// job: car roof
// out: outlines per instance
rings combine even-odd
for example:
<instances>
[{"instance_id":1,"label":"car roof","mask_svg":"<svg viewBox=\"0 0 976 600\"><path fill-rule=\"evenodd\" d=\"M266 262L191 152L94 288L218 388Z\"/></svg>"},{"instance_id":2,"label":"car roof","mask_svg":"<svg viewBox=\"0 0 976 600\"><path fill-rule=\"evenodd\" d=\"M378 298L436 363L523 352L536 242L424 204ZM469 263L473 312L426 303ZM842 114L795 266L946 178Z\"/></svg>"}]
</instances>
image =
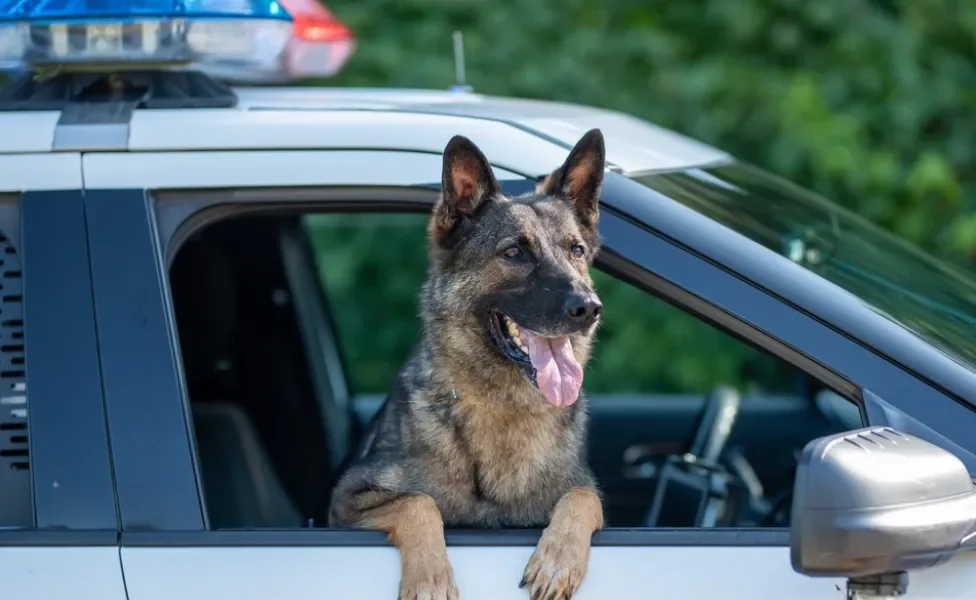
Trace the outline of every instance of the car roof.
<instances>
[{"instance_id":1,"label":"car roof","mask_svg":"<svg viewBox=\"0 0 976 600\"><path fill-rule=\"evenodd\" d=\"M136 110L127 122L65 121L59 111L19 111L0 113L0 130L9 133L0 138L0 154L66 151L118 151L250 149L319 149L342 148L396 149L440 153L453 130L464 131L466 123L489 121L512 130L513 144L525 133L568 149L589 129L600 127L607 141L607 157L610 168L628 174L699 167L726 162L731 158L722 151L630 115L610 110L558 102L500 97L463 92L407 89L298 87L252 88L235 88L239 104L233 108L212 108ZM433 135L416 135L419 130L432 131L444 132ZM345 123L352 136L337 131ZM395 118L401 126L390 127L391 118ZM356 127L352 133L349 122Z\"/></svg>"}]
</instances>

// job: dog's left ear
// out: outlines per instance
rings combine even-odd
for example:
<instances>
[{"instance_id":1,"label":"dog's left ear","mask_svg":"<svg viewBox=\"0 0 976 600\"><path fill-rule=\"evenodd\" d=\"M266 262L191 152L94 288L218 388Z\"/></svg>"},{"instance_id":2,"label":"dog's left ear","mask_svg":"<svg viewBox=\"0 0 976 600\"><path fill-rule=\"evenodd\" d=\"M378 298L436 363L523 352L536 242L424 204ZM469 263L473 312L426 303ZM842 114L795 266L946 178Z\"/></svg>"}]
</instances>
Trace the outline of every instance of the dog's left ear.
<instances>
[{"instance_id":1,"label":"dog's left ear","mask_svg":"<svg viewBox=\"0 0 976 600\"><path fill-rule=\"evenodd\" d=\"M450 233L460 220L472 216L485 201L491 199L499 193L500 187L486 158L477 146L470 139L457 134L449 142L444 150L441 194L434 208L430 228L430 232L434 239L439 241Z\"/></svg>"},{"instance_id":2,"label":"dog's left ear","mask_svg":"<svg viewBox=\"0 0 976 600\"><path fill-rule=\"evenodd\" d=\"M602 185L606 160L604 138L600 129L592 129L583 135L571 151L564 164L549 175L537 186L537 193L564 198L570 202L581 224L591 229L595 229L599 216L598 202Z\"/></svg>"}]
</instances>

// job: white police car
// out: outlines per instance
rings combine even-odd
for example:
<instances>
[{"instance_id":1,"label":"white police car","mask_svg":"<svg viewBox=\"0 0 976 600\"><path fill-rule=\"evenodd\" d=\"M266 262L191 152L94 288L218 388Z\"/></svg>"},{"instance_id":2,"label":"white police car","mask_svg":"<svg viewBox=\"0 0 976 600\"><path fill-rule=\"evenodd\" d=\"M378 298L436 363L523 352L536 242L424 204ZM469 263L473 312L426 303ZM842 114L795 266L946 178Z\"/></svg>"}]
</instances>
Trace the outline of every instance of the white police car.
<instances>
[{"instance_id":1,"label":"white police car","mask_svg":"<svg viewBox=\"0 0 976 600\"><path fill-rule=\"evenodd\" d=\"M486 153L505 189L523 191L560 163L583 131L599 126L606 138L608 164L600 228L607 242L596 273L608 321L592 366L590 461L605 493L608 527L594 536L590 570L575 598L816 599L908 595L913 598L969 599L976 588L976 496L976 284L971 275L927 256L830 203L703 145L624 114L572 105L436 91L227 87L225 79L272 82L339 66L352 41L330 18L262 0L238 4L216 0L0 0L0 63L27 72L0 90L0 584L4 598L83 598L150 600L393 598L400 572L395 549L377 532L326 529L323 509L341 463L381 400L390 350L413 339L410 299L424 276L424 223L441 178L441 152L451 135L466 134ZM518 583L539 531L447 531L449 551L463 598L527 598ZM710 392L682 382L688 356L714 365L714 380L746 378L749 388L718 385ZM660 350L654 332L693 322L694 339ZM649 347L646 355L619 351L635 335Z\"/></svg>"}]
</instances>

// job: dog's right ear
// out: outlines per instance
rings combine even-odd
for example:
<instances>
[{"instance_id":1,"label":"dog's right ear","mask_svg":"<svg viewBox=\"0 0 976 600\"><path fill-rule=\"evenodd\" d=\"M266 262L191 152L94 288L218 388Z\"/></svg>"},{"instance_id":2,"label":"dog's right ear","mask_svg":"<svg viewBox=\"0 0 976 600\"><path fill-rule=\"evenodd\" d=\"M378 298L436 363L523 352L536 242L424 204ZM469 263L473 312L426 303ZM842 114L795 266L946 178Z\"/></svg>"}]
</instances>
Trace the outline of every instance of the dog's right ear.
<instances>
[{"instance_id":1,"label":"dog's right ear","mask_svg":"<svg viewBox=\"0 0 976 600\"><path fill-rule=\"evenodd\" d=\"M570 152L564 164L555 170L536 187L537 193L561 197L569 201L581 224L588 229L595 231L599 215L599 198L603 181L606 158L604 137L600 129L591 129L583 135Z\"/></svg>"},{"instance_id":2,"label":"dog's right ear","mask_svg":"<svg viewBox=\"0 0 976 600\"><path fill-rule=\"evenodd\" d=\"M429 230L434 239L439 241L449 234L460 221L473 215L483 203L499 193L499 185L486 158L473 142L464 136L456 135L447 143L443 157L442 191L434 208Z\"/></svg>"}]
</instances>

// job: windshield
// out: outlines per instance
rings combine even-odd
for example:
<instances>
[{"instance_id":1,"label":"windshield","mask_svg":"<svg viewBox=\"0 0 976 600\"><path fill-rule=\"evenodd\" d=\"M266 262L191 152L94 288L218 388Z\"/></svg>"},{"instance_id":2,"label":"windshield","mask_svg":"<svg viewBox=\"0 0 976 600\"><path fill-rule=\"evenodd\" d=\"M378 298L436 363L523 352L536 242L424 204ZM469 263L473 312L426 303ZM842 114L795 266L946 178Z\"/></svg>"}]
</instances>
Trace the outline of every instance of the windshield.
<instances>
[{"instance_id":1,"label":"windshield","mask_svg":"<svg viewBox=\"0 0 976 600\"><path fill-rule=\"evenodd\" d=\"M967 270L932 257L903 239L885 231L853 213L809 191L748 165L733 164L715 168L638 176L635 180L682 203L794 261L855 295L889 318L910 330L944 352L971 365L976 364L976 277Z\"/></svg>"}]
</instances>

